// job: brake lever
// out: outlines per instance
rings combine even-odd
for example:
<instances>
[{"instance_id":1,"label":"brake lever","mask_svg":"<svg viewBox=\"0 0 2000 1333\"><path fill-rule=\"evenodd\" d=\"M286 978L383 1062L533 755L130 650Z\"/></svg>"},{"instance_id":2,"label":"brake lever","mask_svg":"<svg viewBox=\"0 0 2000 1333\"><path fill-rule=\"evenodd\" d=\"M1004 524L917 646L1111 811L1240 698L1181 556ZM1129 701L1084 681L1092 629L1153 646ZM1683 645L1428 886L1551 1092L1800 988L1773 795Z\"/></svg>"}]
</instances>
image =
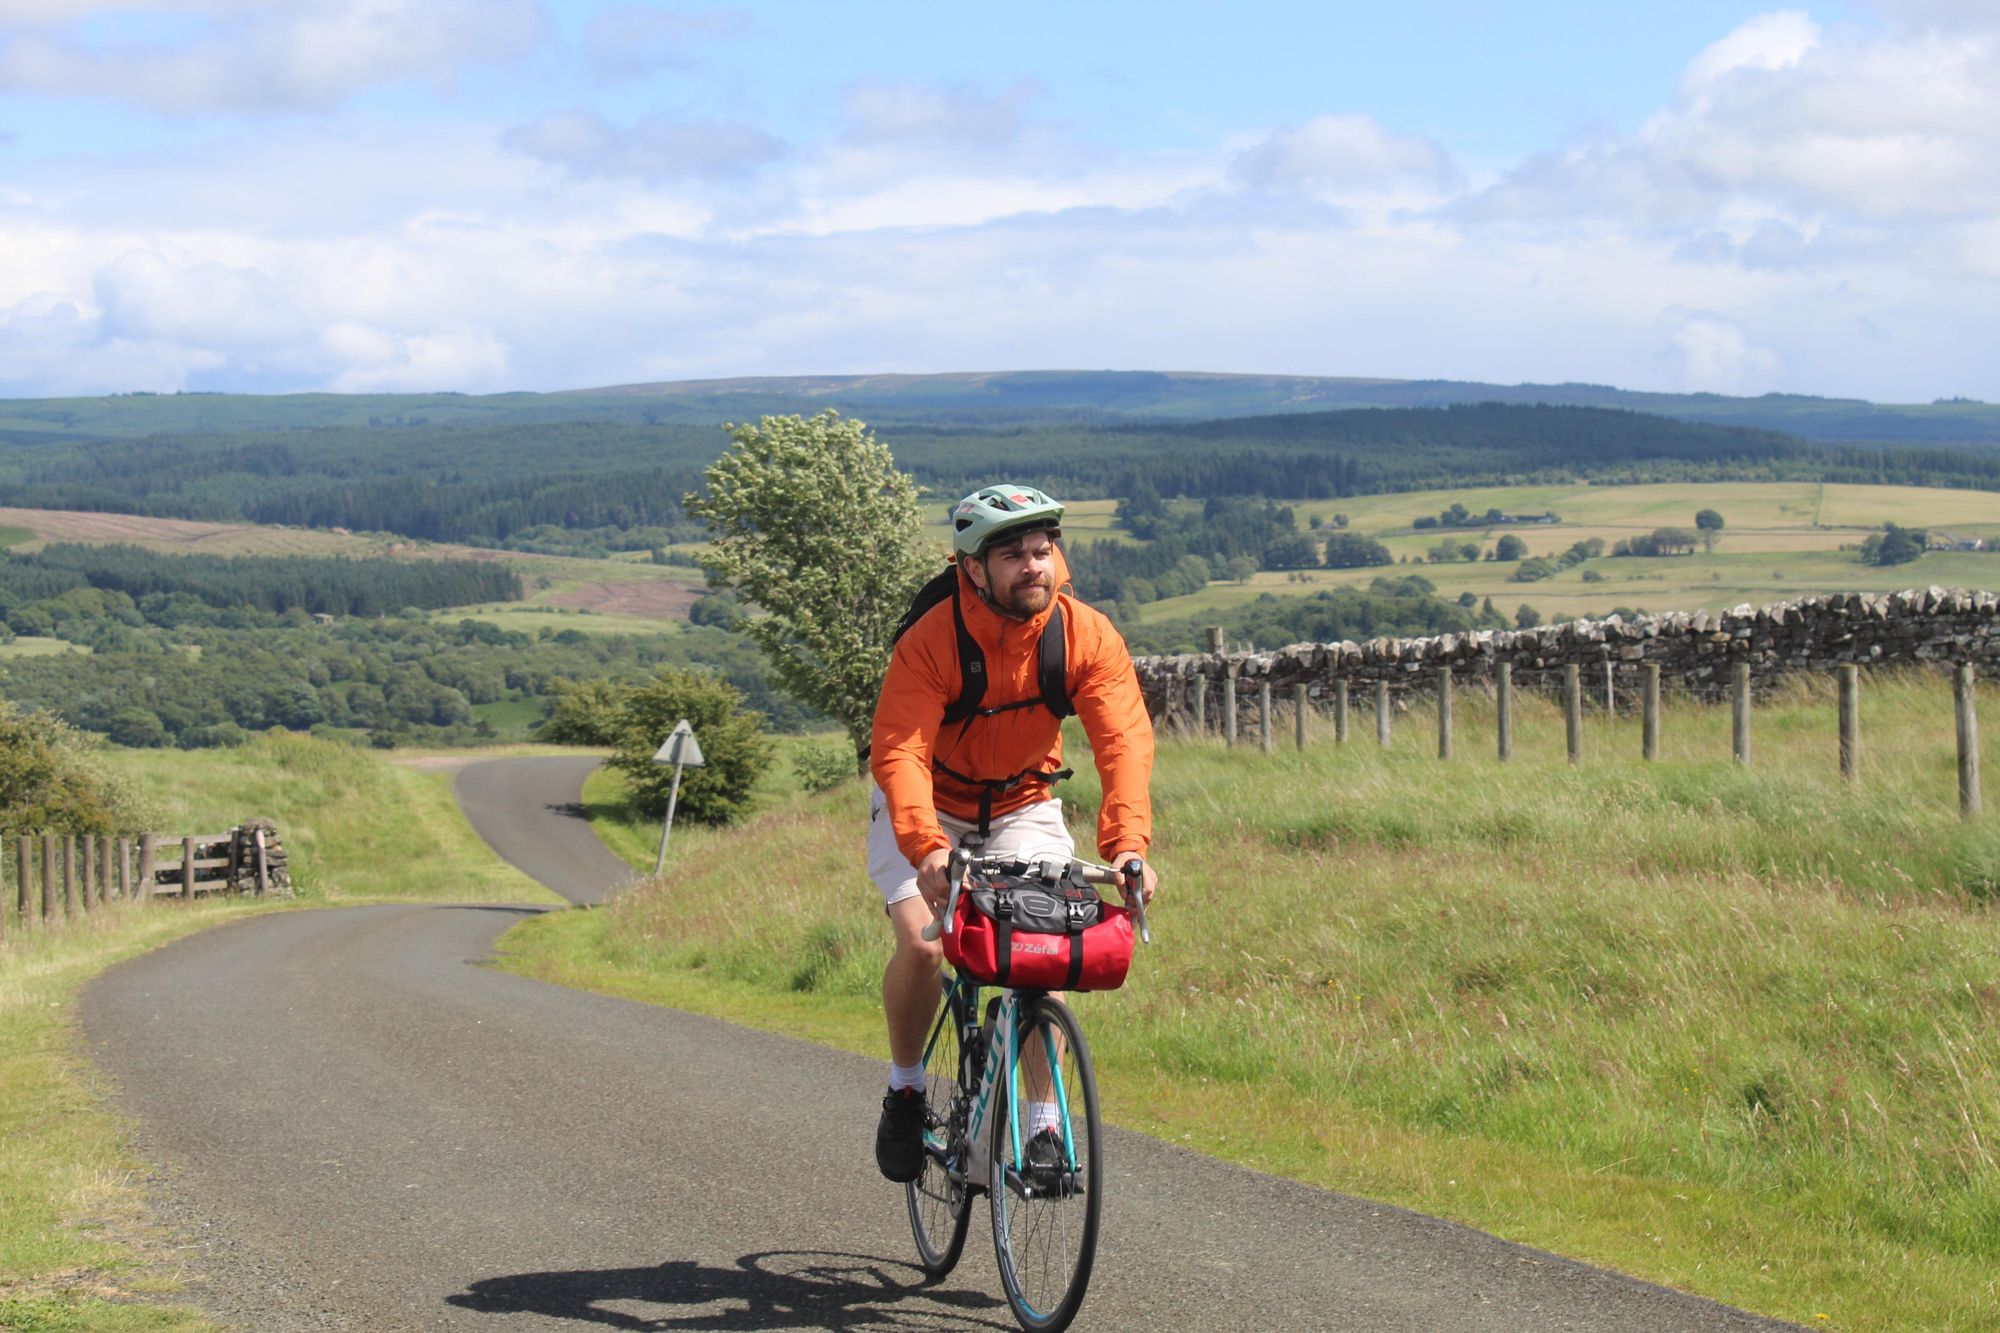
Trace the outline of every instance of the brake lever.
<instances>
[{"instance_id":1,"label":"brake lever","mask_svg":"<svg viewBox=\"0 0 2000 1333\"><path fill-rule=\"evenodd\" d=\"M943 914L921 929L920 936L926 942L934 941L950 930L957 902L972 858L970 852L962 846L952 850L949 860L947 872L950 885L949 897Z\"/></svg>"},{"instance_id":2,"label":"brake lever","mask_svg":"<svg viewBox=\"0 0 2000 1333\"><path fill-rule=\"evenodd\" d=\"M1128 904L1135 916L1142 941L1150 944L1150 931L1147 923L1143 880L1144 864L1138 857L1130 858L1120 869L1125 877L1125 892Z\"/></svg>"}]
</instances>

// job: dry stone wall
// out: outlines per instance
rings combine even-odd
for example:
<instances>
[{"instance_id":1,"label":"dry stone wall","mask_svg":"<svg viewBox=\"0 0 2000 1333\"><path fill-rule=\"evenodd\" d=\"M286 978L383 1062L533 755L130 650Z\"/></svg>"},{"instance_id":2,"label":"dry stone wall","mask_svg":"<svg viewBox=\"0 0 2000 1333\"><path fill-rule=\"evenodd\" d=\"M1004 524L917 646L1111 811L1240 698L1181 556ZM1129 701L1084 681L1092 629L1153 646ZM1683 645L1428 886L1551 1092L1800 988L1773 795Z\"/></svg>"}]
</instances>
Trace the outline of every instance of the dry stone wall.
<instances>
[{"instance_id":1,"label":"dry stone wall","mask_svg":"<svg viewBox=\"0 0 2000 1333\"><path fill-rule=\"evenodd\" d=\"M1726 613L1695 612L1579 621L1515 631L1476 631L1419 638L1296 644L1270 652L1186 654L1135 659L1139 678L1155 722L1179 730L1191 726L1197 691L1206 690L1208 726L1218 726L1220 683L1231 676L1253 694L1266 679L1279 699L1288 699L1298 684L1322 707L1342 679L1358 697L1385 680L1394 693L1435 690L1438 669L1448 667L1459 684L1489 679L1497 663L1510 663L1516 687L1559 689L1564 666L1577 663L1600 690L1607 662L1620 689L1638 689L1642 663L1659 663L1663 685L1717 699L1726 693L1735 663L1748 662L1753 676L1830 670L1847 663L1875 666L1970 663L2000 669L2000 598L1991 593L1933 587L1888 594L1834 594L1758 607L1743 604Z\"/></svg>"}]
</instances>

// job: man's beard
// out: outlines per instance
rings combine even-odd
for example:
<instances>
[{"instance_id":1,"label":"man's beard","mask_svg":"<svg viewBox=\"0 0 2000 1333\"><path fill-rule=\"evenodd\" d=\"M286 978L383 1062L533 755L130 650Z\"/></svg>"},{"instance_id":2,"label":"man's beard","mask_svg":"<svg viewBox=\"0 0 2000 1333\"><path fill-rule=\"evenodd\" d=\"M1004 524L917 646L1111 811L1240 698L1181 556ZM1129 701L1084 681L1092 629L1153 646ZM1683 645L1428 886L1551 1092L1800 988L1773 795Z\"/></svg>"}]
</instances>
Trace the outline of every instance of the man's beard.
<instances>
[{"instance_id":1,"label":"man's beard","mask_svg":"<svg viewBox=\"0 0 2000 1333\"><path fill-rule=\"evenodd\" d=\"M1014 585L1005 598L992 599L1002 611L1024 619L1037 614L1047 607L1053 595L1053 580L1049 579Z\"/></svg>"}]
</instances>

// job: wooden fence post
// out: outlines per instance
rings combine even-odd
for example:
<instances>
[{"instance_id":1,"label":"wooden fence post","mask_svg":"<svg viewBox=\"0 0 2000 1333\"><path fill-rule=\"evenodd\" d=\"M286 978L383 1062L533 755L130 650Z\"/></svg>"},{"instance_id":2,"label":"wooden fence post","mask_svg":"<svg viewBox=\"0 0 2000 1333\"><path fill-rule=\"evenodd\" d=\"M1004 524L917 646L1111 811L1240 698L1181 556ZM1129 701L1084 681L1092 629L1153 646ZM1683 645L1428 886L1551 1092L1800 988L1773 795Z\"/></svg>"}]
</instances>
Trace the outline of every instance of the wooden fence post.
<instances>
[{"instance_id":1,"label":"wooden fence post","mask_svg":"<svg viewBox=\"0 0 2000 1333\"><path fill-rule=\"evenodd\" d=\"M1259 692L1260 746L1263 753L1268 755L1274 753L1274 738L1272 690L1269 676L1260 677Z\"/></svg>"},{"instance_id":2,"label":"wooden fence post","mask_svg":"<svg viewBox=\"0 0 2000 1333\"><path fill-rule=\"evenodd\" d=\"M157 839L154 833L140 833L138 848L138 868L136 878L136 894L141 902L151 905L156 895L157 865Z\"/></svg>"},{"instance_id":3,"label":"wooden fence post","mask_svg":"<svg viewBox=\"0 0 2000 1333\"><path fill-rule=\"evenodd\" d=\"M1495 666L1496 688L1496 722L1498 758L1503 762L1512 760L1512 668L1510 662L1499 662Z\"/></svg>"},{"instance_id":4,"label":"wooden fence post","mask_svg":"<svg viewBox=\"0 0 2000 1333\"><path fill-rule=\"evenodd\" d=\"M1390 743L1389 688L1387 680L1377 680L1374 691L1378 747L1387 748Z\"/></svg>"},{"instance_id":5,"label":"wooden fence post","mask_svg":"<svg viewBox=\"0 0 2000 1333\"><path fill-rule=\"evenodd\" d=\"M1337 744L1345 744L1349 739L1349 683L1344 679L1336 681L1335 708L1335 739Z\"/></svg>"},{"instance_id":6,"label":"wooden fence post","mask_svg":"<svg viewBox=\"0 0 2000 1333\"><path fill-rule=\"evenodd\" d=\"M1196 678L1195 691L1193 703L1194 729L1198 737L1205 739L1207 734L1207 711L1206 707L1207 689L1207 677L1203 675Z\"/></svg>"},{"instance_id":7,"label":"wooden fence post","mask_svg":"<svg viewBox=\"0 0 2000 1333\"><path fill-rule=\"evenodd\" d=\"M1954 681L1954 695L1957 727L1959 795L1961 814L1966 821L1976 819L1980 813L1981 801L1977 725L1974 695L1974 667L1967 663L1957 666Z\"/></svg>"},{"instance_id":8,"label":"wooden fence post","mask_svg":"<svg viewBox=\"0 0 2000 1333\"><path fill-rule=\"evenodd\" d=\"M117 870L117 881L120 898L129 903L132 897L130 854L130 840L125 837L118 837L116 844Z\"/></svg>"},{"instance_id":9,"label":"wooden fence post","mask_svg":"<svg viewBox=\"0 0 2000 1333\"><path fill-rule=\"evenodd\" d=\"M54 834L44 834L42 841L42 874L41 919L44 925L50 924L55 912L57 875L57 844Z\"/></svg>"},{"instance_id":10,"label":"wooden fence post","mask_svg":"<svg viewBox=\"0 0 2000 1333\"><path fill-rule=\"evenodd\" d=\"M1564 665L1564 695L1566 738L1568 762L1573 766L1580 765L1582 746L1581 692L1579 667L1575 662Z\"/></svg>"},{"instance_id":11,"label":"wooden fence post","mask_svg":"<svg viewBox=\"0 0 2000 1333\"><path fill-rule=\"evenodd\" d=\"M1642 714L1642 755L1647 762L1658 761L1660 698L1660 665L1656 662L1647 662L1642 665L1643 687Z\"/></svg>"},{"instance_id":12,"label":"wooden fence post","mask_svg":"<svg viewBox=\"0 0 2000 1333\"><path fill-rule=\"evenodd\" d=\"M92 912L96 890L96 834L83 834L78 841L78 849L83 857L79 879L82 910L86 913Z\"/></svg>"},{"instance_id":13,"label":"wooden fence post","mask_svg":"<svg viewBox=\"0 0 2000 1333\"><path fill-rule=\"evenodd\" d=\"M184 836L182 843L181 881L183 901L182 905L191 907L194 901L195 891L195 846L193 836Z\"/></svg>"},{"instance_id":14,"label":"wooden fence post","mask_svg":"<svg viewBox=\"0 0 2000 1333\"><path fill-rule=\"evenodd\" d=\"M266 848L264 830L258 827L253 835L255 866L255 883L257 895L261 898L266 895L268 888L268 878Z\"/></svg>"},{"instance_id":15,"label":"wooden fence post","mask_svg":"<svg viewBox=\"0 0 2000 1333\"><path fill-rule=\"evenodd\" d=\"M1308 687L1302 683L1294 686L1293 693L1295 712L1295 748L1301 752L1306 748L1306 723L1308 708Z\"/></svg>"},{"instance_id":16,"label":"wooden fence post","mask_svg":"<svg viewBox=\"0 0 2000 1333\"><path fill-rule=\"evenodd\" d=\"M1208 652L1219 655L1225 652L1223 629L1219 626L1210 626L1205 628L1208 647Z\"/></svg>"},{"instance_id":17,"label":"wooden fence post","mask_svg":"<svg viewBox=\"0 0 2000 1333\"><path fill-rule=\"evenodd\" d=\"M1616 717L1615 671L1615 664L1613 660L1607 657L1604 666L1605 708L1608 716Z\"/></svg>"},{"instance_id":18,"label":"wooden fence post","mask_svg":"<svg viewBox=\"0 0 2000 1333\"><path fill-rule=\"evenodd\" d=\"M64 850L63 887L64 914L66 918L73 918L78 915L76 863L77 857L77 839L75 834L65 835Z\"/></svg>"},{"instance_id":19,"label":"wooden fence post","mask_svg":"<svg viewBox=\"0 0 2000 1333\"><path fill-rule=\"evenodd\" d=\"M1236 745L1238 738L1238 701L1237 678L1232 674L1225 677L1223 698L1225 743L1232 748Z\"/></svg>"},{"instance_id":20,"label":"wooden fence post","mask_svg":"<svg viewBox=\"0 0 2000 1333\"><path fill-rule=\"evenodd\" d=\"M107 903L114 898L114 885L112 863L114 840L111 835L107 834L99 837L99 904Z\"/></svg>"},{"instance_id":21,"label":"wooden fence post","mask_svg":"<svg viewBox=\"0 0 2000 1333\"><path fill-rule=\"evenodd\" d=\"M1858 699L1858 666L1848 663L1839 669L1839 747L1840 769L1843 779L1851 783L1857 778L1859 751Z\"/></svg>"},{"instance_id":22,"label":"wooden fence post","mask_svg":"<svg viewBox=\"0 0 2000 1333\"><path fill-rule=\"evenodd\" d=\"M1438 707L1438 756L1440 760L1449 760L1452 756L1452 727L1453 681L1450 667L1440 667L1437 673Z\"/></svg>"},{"instance_id":23,"label":"wooden fence post","mask_svg":"<svg viewBox=\"0 0 2000 1333\"><path fill-rule=\"evenodd\" d=\"M29 921L32 898L32 839L26 836L18 836L16 841L17 887L17 923L24 925Z\"/></svg>"},{"instance_id":24,"label":"wooden fence post","mask_svg":"<svg viewBox=\"0 0 2000 1333\"><path fill-rule=\"evenodd\" d=\"M1737 662L1734 668L1732 686L1732 729L1734 762L1748 767L1750 761L1750 667L1748 662Z\"/></svg>"}]
</instances>

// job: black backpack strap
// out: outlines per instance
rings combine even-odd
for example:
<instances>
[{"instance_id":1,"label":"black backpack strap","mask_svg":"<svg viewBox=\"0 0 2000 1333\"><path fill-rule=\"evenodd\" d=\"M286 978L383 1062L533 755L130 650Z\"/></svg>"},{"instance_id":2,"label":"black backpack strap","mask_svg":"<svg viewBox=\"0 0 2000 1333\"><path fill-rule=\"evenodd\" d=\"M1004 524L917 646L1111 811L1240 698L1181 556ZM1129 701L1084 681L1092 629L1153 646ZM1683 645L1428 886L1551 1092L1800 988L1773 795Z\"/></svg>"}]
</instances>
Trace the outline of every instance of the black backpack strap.
<instances>
[{"instance_id":1,"label":"black backpack strap","mask_svg":"<svg viewBox=\"0 0 2000 1333\"><path fill-rule=\"evenodd\" d=\"M960 696L946 707L941 720L943 724L966 723L979 712L986 688L984 654L966 626L961 605L957 571L954 567L950 596L961 677Z\"/></svg>"},{"instance_id":2,"label":"black backpack strap","mask_svg":"<svg viewBox=\"0 0 2000 1333\"><path fill-rule=\"evenodd\" d=\"M1079 987L1082 976L1084 959L1082 933L1073 931L1067 937L1069 952L1068 966L1064 989L1073 991Z\"/></svg>"},{"instance_id":3,"label":"black backpack strap","mask_svg":"<svg viewBox=\"0 0 2000 1333\"><path fill-rule=\"evenodd\" d=\"M1062 608L1058 599L1053 604L1038 643L1038 675L1041 701L1058 720L1073 715L1075 710L1068 691L1066 676L1067 649Z\"/></svg>"}]
</instances>

